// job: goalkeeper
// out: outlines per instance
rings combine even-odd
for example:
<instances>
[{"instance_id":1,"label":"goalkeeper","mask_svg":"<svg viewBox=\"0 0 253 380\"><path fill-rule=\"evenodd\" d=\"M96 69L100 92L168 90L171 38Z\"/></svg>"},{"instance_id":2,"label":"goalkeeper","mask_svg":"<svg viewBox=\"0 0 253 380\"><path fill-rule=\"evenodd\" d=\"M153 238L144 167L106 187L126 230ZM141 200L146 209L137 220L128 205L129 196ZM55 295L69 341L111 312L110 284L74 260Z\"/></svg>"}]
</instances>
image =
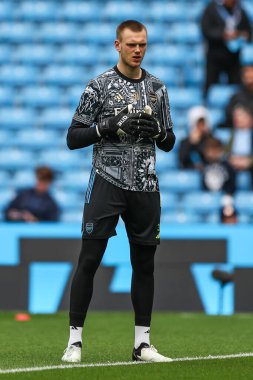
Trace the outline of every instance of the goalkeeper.
<instances>
[{"instance_id":1,"label":"goalkeeper","mask_svg":"<svg viewBox=\"0 0 253 380\"><path fill-rule=\"evenodd\" d=\"M77 269L72 282L70 300L70 333L69 342L61 360L68 362L77 362L81 361L82 330L92 295L94 275L101 262L109 237L116 235L115 229L120 215L124 221L130 245L130 254L132 269L131 297L135 315L135 337L132 360L158 362L172 360L158 353L150 343L150 329L154 290L154 257L156 248L160 241L160 199L159 186L155 166L155 146L168 153L173 147L175 142L167 92L163 82L140 67L147 48L147 31L144 25L136 21L129 20L120 24L117 29L115 47L119 54L119 60L117 65L90 81L82 95L67 134L67 144L70 149L80 149L93 144L93 164L85 199L82 227L82 246Z\"/></svg>"}]
</instances>

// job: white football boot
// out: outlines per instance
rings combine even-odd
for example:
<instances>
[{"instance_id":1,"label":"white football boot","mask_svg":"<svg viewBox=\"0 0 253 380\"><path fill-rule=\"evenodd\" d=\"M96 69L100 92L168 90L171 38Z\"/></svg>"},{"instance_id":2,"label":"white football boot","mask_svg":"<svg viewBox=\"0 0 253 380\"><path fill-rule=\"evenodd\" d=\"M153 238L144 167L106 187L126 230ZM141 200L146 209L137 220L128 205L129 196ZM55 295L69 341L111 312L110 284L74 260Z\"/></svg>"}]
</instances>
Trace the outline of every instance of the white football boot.
<instances>
[{"instance_id":1,"label":"white football boot","mask_svg":"<svg viewBox=\"0 0 253 380\"><path fill-rule=\"evenodd\" d=\"M156 362L171 362L174 360L172 359L164 356L158 353L154 346L150 346L146 343L142 343L137 349L133 348L132 359L133 361L137 361Z\"/></svg>"},{"instance_id":2,"label":"white football boot","mask_svg":"<svg viewBox=\"0 0 253 380\"><path fill-rule=\"evenodd\" d=\"M68 346L64 351L64 354L61 360L65 362L76 363L81 361L81 355L82 343L80 342L78 342Z\"/></svg>"}]
</instances>

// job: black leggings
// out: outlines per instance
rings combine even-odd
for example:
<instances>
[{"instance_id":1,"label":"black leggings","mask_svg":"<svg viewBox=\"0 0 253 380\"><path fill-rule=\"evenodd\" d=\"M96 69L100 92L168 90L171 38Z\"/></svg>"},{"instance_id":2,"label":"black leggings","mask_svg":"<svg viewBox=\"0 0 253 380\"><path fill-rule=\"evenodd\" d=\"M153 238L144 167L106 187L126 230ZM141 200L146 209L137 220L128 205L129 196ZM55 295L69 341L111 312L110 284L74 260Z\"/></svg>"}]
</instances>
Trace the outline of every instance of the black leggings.
<instances>
[{"instance_id":1,"label":"black leggings","mask_svg":"<svg viewBox=\"0 0 253 380\"><path fill-rule=\"evenodd\" d=\"M107 245L108 239L99 239L95 240L83 240L77 269L72 282L70 300L70 325L75 326L82 327L84 323L87 312L93 293L93 280L96 272L100 264ZM130 254L132 267L133 271L132 275L131 292L131 297L135 314L135 325L144 326L150 326L154 292L154 257L156 249L155 245L149 246L130 243Z\"/></svg>"}]
</instances>

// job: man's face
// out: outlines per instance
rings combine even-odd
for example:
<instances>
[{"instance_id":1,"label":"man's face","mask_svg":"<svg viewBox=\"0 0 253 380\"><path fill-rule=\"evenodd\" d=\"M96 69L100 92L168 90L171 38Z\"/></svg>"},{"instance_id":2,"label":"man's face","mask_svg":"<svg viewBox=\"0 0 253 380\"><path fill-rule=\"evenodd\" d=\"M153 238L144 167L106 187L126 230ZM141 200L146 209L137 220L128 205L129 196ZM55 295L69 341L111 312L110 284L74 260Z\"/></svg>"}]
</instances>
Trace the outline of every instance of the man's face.
<instances>
[{"instance_id":1,"label":"man's face","mask_svg":"<svg viewBox=\"0 0 253 380\"><path fill-rule=\"evenodd\" d=\"M253 64L252 66L248 66L243 68L242 79L245 86L253 92Z\"/></svg>"},{"instance_id":2,"label":"man's face","mask_svg":"<svg viewBox=\"0 0 253 380\"><path fill-rule=\"evenodd\" d=\"M223 0L223 3L226 7L231 8L235 8L233 7L237 4L238 0Z\"/></svg>"},{"instance_id":3,"label":"man's face","mask_svg":"<svg viewBox=\"0 0 253 380\"><path fill-rule=\"evenodd\" d=\"M121 34L120 39L115 41L115 46L120 55L120 60L121 58L122 63L132 68L135 68L140 66L145 54L147 46L147 34L144 28L141 32L134 32L129 29L124 29Z\"/></svg>"}]
</instances>

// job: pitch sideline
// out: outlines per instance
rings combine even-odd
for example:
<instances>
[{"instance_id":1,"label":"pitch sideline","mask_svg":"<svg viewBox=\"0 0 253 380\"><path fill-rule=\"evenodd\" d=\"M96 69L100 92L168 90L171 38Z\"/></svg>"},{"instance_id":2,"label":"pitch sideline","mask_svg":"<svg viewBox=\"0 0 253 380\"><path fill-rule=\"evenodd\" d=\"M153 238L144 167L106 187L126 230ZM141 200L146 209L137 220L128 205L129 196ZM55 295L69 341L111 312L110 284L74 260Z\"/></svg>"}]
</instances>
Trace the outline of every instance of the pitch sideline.
<instances>
[{"instance_id":1,"label":"pitch sideline","mask_svg":"<svg viewBox=\"0 0 253 380\"><path fill-rule=\"evenodd\" d=\"M125 365L123 366L132 365L155 364L148 362L109 362L105 363L98 363L84 364L62 365L49 366L39 367L21 368L9 369L0 369L0 375L3 374L17 373L26 372L30 372L50 370L60 369L77 368L99 367L116 366ZM173 362L186 361L209 360L230 359L236 358L253 357L253 352L251 353L244 353L225 355L220 355L214 356L210 355L205 357L193 357L177 358L173 359Z\"/></svg>"}]
</instances>

